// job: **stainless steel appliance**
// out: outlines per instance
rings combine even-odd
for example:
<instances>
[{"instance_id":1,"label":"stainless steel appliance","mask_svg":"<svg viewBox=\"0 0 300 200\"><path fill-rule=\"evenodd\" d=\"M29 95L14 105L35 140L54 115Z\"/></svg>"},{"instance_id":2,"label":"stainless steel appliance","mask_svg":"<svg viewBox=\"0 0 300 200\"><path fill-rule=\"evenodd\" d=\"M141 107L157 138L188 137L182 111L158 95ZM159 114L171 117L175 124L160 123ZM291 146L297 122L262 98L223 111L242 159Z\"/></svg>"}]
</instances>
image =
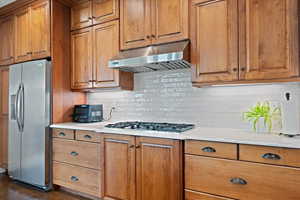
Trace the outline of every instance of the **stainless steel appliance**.
<instances>
[{"instance_id":1,"label":"stainless steel appliance","mask_svg":"<svg viewBox=\"0 0 300 200\"><path fill-rule=\"evenodd\" d=\"M183 124L165 123L145 122L118 122L120 123L110 124L109 124L104 127L111 128L131 129L146 130L150 130L166 132L172 132L179 133L184 132L188 130L192 129L196 126L192 124Z\"/></svg>"},{"instance_id":2,"label":"stainless steel appliance","mask_svg":"<svg viewBox=\"0 0 300 200\"><path fill-rule=\"evenodd\" d=\"M99 122L103 121L103 105L75 105L73 115L73 120L74 122L85 123Z\"/></svg>"},{"instance_id":3,"label":"stainless steel appliance","mask_svg":"<svg viewBox=\"0 0 300 200\"><path fill-rule=\"evenodd\" d=\"M10 104L9 109L9 143L8 172L11 178L46 190L50 188L50 173L49 168L50 164L49 137L49 128L51 120L50 84L51 66L47 60L39 60L10 66L9 77L9 100Z\"/></svg>"},{"instance_id":4,"label":"stainless steel appliance","mask_svg":"<svg viewBox=\"0 0 300 200\"><path fill-rule=\"evenodd\" d=\"M189 68L192 66L189 62L190 59L189 42L188 40L181 41L172 43L156 45L151 46L142 48L121 51L118 56L112 58L109 62L109 67L114 69L118 69L122 71L138 73L145 72L165 70L172 70L185 68Z\"/></svg>"}]
</instances>

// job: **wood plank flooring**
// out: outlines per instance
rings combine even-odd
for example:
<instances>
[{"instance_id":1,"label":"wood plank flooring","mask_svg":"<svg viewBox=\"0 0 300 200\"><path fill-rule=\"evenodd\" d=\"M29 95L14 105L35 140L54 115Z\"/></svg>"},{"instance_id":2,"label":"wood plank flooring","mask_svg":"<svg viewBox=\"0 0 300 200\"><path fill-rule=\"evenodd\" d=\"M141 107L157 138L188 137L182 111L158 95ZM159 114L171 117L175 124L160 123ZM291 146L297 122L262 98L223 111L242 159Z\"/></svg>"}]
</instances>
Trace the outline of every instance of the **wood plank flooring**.
<instances>
[{"instance_id":1,"label":"wood plank flooring","mask_svg":"<svg viewBox=\"0 0 300 200\"><path fill-rule=\"evenodd\" d=\"M86 198L78 197L71 194L65 193L67 192L59 191L44 192L37 190L33 189L30 187L25 186L10 180L7 176L3 175L0 175L0 200L87 200Z\"/></svg>"}]
</instances>

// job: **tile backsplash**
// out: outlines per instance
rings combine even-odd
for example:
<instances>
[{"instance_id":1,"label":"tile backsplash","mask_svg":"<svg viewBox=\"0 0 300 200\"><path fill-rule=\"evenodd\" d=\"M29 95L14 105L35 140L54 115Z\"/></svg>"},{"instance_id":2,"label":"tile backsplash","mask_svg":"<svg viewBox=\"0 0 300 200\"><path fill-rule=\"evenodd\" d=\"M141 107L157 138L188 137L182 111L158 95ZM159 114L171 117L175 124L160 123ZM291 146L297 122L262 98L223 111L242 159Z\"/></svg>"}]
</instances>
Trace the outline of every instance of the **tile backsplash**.
<instances>
[{"instance_id":1,"label":"tile backsplash","mask_svg":"<svg viewBox=\"0 0 300 200\"><path fill-rule=\"evenodd\" d=\"M147 73L135 74L135 91L106 91L88 94L88 102L91 104L103 104L105 117L107 118L111 108L116 107L112 115L112 121L124 121L133 120L163 122L178 122L193 123L203 127L226 128L235 128L249 130L252 129L248 122L243 121L242 117L242 113L259 101L269 101L280 104L285 101L285 92L290 92L293 99L296 103L293 104L295 113L293 113L297 119L300 108L298 99L300 98L300 83L291 83L255 85L229 86L194 88L191 83L191 74L189 70L178 70L174 71L154 72Z\"/></svg>"}]
</instances>

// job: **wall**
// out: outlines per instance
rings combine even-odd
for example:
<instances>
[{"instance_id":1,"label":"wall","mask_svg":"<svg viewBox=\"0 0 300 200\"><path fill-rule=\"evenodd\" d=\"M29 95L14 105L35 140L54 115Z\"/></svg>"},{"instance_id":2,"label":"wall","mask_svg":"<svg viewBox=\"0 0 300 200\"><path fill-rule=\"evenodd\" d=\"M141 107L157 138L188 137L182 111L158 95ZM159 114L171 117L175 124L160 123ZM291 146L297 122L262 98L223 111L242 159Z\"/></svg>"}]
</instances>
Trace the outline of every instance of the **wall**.
<instances>
[{"instance_id":1,"label":"wall","mask_svg":"<svg viewBox=\"0 0 300 200\"><path fill-rule=\"evenodd\" d=\"M148 73L135 74L135 91L105 91L98 93L92 93L88 94L88 102L91 104L104 104L105 114L107 118L109 111L113 106L117 108L113 113L112 121L125 121L132 120L147 121L170 122L179 122L194 123L200 126L205 127L234 128L250 130L251 126L242 119L242 112L247 111L250 106L254 105L259 101L271 101L279 105L285 100L284 95L286 91L291 92L292 98L295 102L292 106L295 117L298 117L298 109L300 112L298 101L300 94L300 83L290 83L266 85L230 86L209 87L201 88L193 88L191 82L191 75L189 70L179 70L175 71L153 72Z\"/></svg>"}]
</instances>

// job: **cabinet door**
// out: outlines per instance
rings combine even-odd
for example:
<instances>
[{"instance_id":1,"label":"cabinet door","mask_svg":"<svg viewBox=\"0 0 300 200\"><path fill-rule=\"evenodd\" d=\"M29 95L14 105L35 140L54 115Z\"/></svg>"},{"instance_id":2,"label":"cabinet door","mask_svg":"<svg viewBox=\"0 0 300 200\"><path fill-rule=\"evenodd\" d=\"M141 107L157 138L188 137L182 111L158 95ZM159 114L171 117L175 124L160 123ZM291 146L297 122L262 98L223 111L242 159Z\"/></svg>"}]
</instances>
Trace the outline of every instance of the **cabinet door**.
<instances>
[{"instance_id":1,"label":"cabinet door","mask_svg":"<svg viewBox=\"0 0 300 200\"><path fill-rule=\"evenodd\" d=\"M108 68L108 63L111 58L119 53L119 21L106 22L108 23L98 25L93 27L93 36L94 34L93 41L94 47L93 51L94 55L93 57L94 61L93 67L94 71L94 87L100 87L98 88L109 87L117 87L119 84L119 71Z\"/></svg>"},{"instance_id":2,"label":"cabinet door","mask_svg":"<svg viewBox=\"0 0 300 200\"><path fill-rule=\"evenodd\" d=\"M14 18L13 16L9 16L0 19L0 33L1 37L0 42L1 43L0 48L0 65L9 65L14 63Z\"/></svg>"},{"instance_id":3,"label":"cabinet door","mask_svg":"<svg viewBox=\"0 0 300 200\"><path fill-rule=\"evenodd\" d=\"M0 70L0 106L1 104L0 111L0 161L0 167L5 168L7 168L8 160L8 110L9 102L8 104L9 92L9 69L6 67L1 67Z\"/></svg>"},{"instance_id":4,"label":"cabinet door","mask_svg":"<svg viewBox=\"0 0 300 200\"><path fill-rule=\"evenodd\" d=\"M91 24L92 26L92 4L91 0L82 0L79 2L71 8L71 30L74 30L90 26Z\"/></svg>"},{"instance_id":5,"label":"cabinet door","mask_svg":"<svg viewBox=\"0 0 300 200\"><path fill-rule=\"evenodd\" d=\"M87 28L78 31L72 32L71 39L71 50L72 72L71 70L72 76L72 88L75 89L80 89L91 88L92 86L92 28Z\"/></svg>"},{"instance_id":6,"label":"cabinet door","mask_svg":"<svg viewBox=\"0 0 300 200\"><path fill-rule=\"evenodd\" d=\"M137 161L136 165L137 169L137 200L181 200L183 188L181 175L182 171L181 158L182 160L180 141L173 140L157 139L150 138L138 137L136 142L137 146L136 154L137 156Z\"/></svg>"},{"instance_id":7,"label":"cabinet door","mask_svg":"<svg viewBox=\"0 0 300 200\"><path fill-rule=\"evenodd\" d=\"M38 59L48 57L50 56L50 21L49 6L49 2L47 1L39 1L41 2L34 3L31 7L31 24L33 28L31 30L31 39L32 55L32 59Z\"/></svg>"},{"instance_id":8,"label":"cabinet door","mask_svg":"<svg viewBox=\"0 0 300 200\"><path fill-rule=\"evenodd\" d=\"M188 26L189 22L188 17L188 10L189 0L155 0L151 2L152 30L153 44L171 42L186 39L188 39Z\"/></svg>"},{"instance_id":9,"label":"cabinet door","mask_svg":"<svg viewBox=\"0 0 300 200\"><path fill-rule=\"evenodd\" d=\"M31 36L30 38L31 30L31 24L30 19L31 11L30 7L26 7L16 12L15 17L15 62L22 62L26 61L31 60L32 55L31 46Z\"/></svg>"},{"instance_id":10,"label":"cabinet door","mask_svg":"<svg viewBox=\"0 0 300 200\"><path fill-rule=\"evenodd\" d=\"M240 33L240 57L241 77L248 80L286 78L297 76L299 75L299 37L298 4L299 0L266 0L262 1L258 0L242 0L240 3L241 8Z\"/></svg>"},{"instance_id":11,"label":"cabinet door","mask_svg":"<svg viewBox=\"0 0 300 200\"><path fill-rule=\"evenodd\" d=\"M121 25L121 49L128 49L132 48L143 47L151 44L151 20L150 15L151 0L121 0L120 7L120 11L121 15L120 19Z\"/></svg>"},{"instance_id":12,"label":"cabinet door","mask_svg":"<svg viewBox=\"0 0 300 200\"><path fill-rule=\"evenodd\" d=\"M93 20L93 24L97 24L113 20L119 18L119 0L93 0L92 11Z\"/></svg>"},{"instance_id":13,"label":"cabinet door","mask_svg":"<svg viewBox=\"0 0 300 200\"><path fill-rule=\"evenodd\" d=\"M213 195L209 194L207 194L199 192L192 191L186 190L185 193L185 200L234 200L232 199L231 199L223 197Z\"/></svg>"},{"instance_id":14,"label":"cabinet door","mask_svg":"<svg viewBox=\"0 0 300 200\"><path fill-rule=\"evenodd\" d=\"M131 136L105 135L102 138L102 151L100 151L104 154L100 157L103 159L103 182L102 180L103 185L104 199L117 200L135 200L135 147L135 138Z\"/></svg>"},{"instance_id":15,"label":"cabinet door","mask_svg":"<svg viewBox=\"0 0 300 200\"><path fill-rule=\"evenodd\" d=\"M192 0L191 27L191 45L192 49L191 51L192 57L191 61L193 66L193 83L195 84L200 83L222 81L232 81L238 79L238 8L237 4L238 0L222 0L218 1Z\"/></svg>"}]
</instances>

